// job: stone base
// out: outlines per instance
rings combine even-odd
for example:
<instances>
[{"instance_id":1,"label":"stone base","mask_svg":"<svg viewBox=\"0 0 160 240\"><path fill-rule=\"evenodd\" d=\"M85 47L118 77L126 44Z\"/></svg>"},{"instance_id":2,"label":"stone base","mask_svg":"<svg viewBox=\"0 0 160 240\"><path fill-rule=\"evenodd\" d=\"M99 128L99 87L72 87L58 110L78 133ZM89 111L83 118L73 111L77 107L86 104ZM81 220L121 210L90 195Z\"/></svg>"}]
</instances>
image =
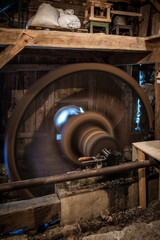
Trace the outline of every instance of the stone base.
<instances>
[{"instance_id":1,"label":"stone base","mask_svg":"<svg viewBox=\"0 0 160 240\"><path fill-rule=\"evenodd\" d=\"M75 222L79 222L83 219L91 219L100 216L102 211L106 209L110 212L113 211L126 209L134 207L138 205L138 184L123 179L123 181L117 180L110 181L106 181L102 178L89 178L91 179L80 180L72 182L68 182L63 184L56 184L56 192L61 202L61 224L63 225L67 224L71 224Z\"/></svg>"},{"instance_id":2,"label":"stone base","mask_svg":"<svg viewBox=\"0 0 160 240\"><path fill-rule=\"evenodd\" d=\"M107 212L111 213L132 208L138 206L139 202L138 191L138 184L137 177L130 177L115 179L111 180L103 177L95 177L97 178L92 178L69 182L58 184L56 186L56 192L61 202L61 225L71 224L77 222L81 222L81 220L93 219L101 215L104 210L107 210ZM153 200L153 196L152 185L154 188L154 193L157 185L157 179L151 179L148 183L148 190L149 200ZM155 193L154 199L157 199L157 195Z\"/></svg>"}]
</instances>

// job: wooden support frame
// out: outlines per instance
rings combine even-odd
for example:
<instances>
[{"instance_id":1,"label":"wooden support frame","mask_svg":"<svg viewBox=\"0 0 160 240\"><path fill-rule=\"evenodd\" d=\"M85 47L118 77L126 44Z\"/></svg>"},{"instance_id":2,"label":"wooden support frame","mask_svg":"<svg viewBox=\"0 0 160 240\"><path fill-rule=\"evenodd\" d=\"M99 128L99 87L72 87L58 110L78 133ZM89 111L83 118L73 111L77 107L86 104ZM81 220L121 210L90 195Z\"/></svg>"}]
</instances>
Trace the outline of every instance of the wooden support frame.
<instances>
[{"instance_id":1,"label":"wooden support frame","mask_svg":"<svg viewBox=\"0 0 160 240\"><path fill-rule=\"evenodd\" d=\"M160 48L157 48L155 49L145 57L136 63L140 64L147 63L151 63L160 62Z\"/></svg>"},{"instance_id":2,"label":"wooden support frame","mask_svg":"<svg viewBox=\"0 0 160 240\"><path fill-rule=\"evenodd\" d=\"M155 139L160 140L160 61L156 63L155 64Z\"/></svg>"},{"instance_id":3,"label":"wooden support frame","mask_svg":"<svg viewBox=\"0 0 160 240\"><path fill-rule=\"evenodd\" d=\"M132 36L133 36L133 26L131 25L117 25L113 28L112 32L114 30L116 30L116 35L120 35L120 29L130 30L129 31L129 35Z\"/></svg>"},{"instance_id":4,"label":"wooden support frame","mask_svg":"<svg viewBox=\"0 0 160 240\"><path fill-rule=\"evenodd\" d=\"M138 170L139 184L139 201L140 205L139 207L143 209L147 208L146 207L146 172L145 168L140 169ZM141 161L145 161L145 154L140 150L138 150L138 159L139 163Z\"/></svg>"},{"instance_id":5,"label":"wooden support frame","mask_svg":"<svg viewBox=\"0 0 160 240\"><path fill-rule=\"evenodd\" d=\"M89 21L95 21L106 22L110 23L111 21L111 8L113 4L109 3L103 3L102 5L102 2L97 0L88 0L88 2L89 3L85 4L85 17L84 24L85 24ZM102 9L106 12L106 16L105 16L102 14L98 16L96 15L95 14L94 9L95 11L95 7L101 8Z\"/></svg>"},{"instance_id":6,"label":"wooden support frame","mask_svg":"<svg viewBox=\"0 0 160 240\"><path fill-rule=\"evenodd\" d=\"M27 33L20 32L20 33L17 39L14 43L13 45L8 46L5 50L0 53L0 68L1 68L9 61L18 53L26 46L32 41L34 40L34 38L38 35L35 33L31 35L25 34Z\"/></svg>"},{"instance_id":7,"label":"wooden support frame","mask_svg":"<svg viewBox=\"0 0 160 240\"><path fill-rule=\"evenodd\" d=\"M150 141L133 143L132 146L132 161L134 161L138 159L139 163L141 161L145 161L145 154L149 155L150 156L160 162L160 140L153 140L155 141ZM145 169L143 168L138 170L139 184L139 207L145 209L147 204L146 193L146 176ZM158 200L160 200L160 172L159 170L158 186L159 184L158 191Z\"/></svg>"}]
</instances>

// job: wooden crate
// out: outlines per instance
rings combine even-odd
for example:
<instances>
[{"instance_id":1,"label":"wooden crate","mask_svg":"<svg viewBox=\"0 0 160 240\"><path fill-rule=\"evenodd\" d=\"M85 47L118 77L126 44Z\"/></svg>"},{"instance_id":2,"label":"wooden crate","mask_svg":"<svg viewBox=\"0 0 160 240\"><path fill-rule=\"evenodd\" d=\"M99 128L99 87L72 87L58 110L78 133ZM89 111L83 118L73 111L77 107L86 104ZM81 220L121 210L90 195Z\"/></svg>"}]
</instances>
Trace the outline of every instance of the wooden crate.
<instances>
[{"instance_id":1,"label":"wooden crate","mask_svg":"<svg viewBox=\"0 0 160 240\"><path fill-rule=\"evenodd\" d=\"M85 6L85 17L84 24L85 24L89 21L94 21L107 22L111 22L111 16L110 11L111 13L111 8L113 4L109 3L103 3L97 0L89 0L87 4ZM96 15L95 11L95 7L98 7L100 10L100 14L98 15Z\"/></svg>"}]
</instances>

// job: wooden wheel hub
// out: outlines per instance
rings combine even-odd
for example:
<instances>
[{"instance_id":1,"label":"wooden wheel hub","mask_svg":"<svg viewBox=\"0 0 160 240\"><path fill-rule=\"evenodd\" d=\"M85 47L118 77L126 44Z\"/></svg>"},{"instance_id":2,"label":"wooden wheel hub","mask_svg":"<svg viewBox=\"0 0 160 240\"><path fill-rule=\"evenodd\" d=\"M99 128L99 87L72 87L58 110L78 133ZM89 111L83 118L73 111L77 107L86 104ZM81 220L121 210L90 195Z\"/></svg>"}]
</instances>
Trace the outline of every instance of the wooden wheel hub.
<instances>
[{"instance_id":1,"label":"wooden wheel hub","mask_svg":"<svg viewBox=\"0 0 160 240\"><path fill-rule=\"evenodd\" d=\"M78 115L79 116L73 116L67 123L64 128L62 132L62 146L63 150L67 157L68 158L72 161L79 164L78 160L78 157L83 156L94 156L101 152L103 148L107 148L113 150L118 150L118 145L114 137L113 129L111 124L110 123L105 117L100 114L93 112L86 112L86 113Z\"/></svg>"}]
</instances>

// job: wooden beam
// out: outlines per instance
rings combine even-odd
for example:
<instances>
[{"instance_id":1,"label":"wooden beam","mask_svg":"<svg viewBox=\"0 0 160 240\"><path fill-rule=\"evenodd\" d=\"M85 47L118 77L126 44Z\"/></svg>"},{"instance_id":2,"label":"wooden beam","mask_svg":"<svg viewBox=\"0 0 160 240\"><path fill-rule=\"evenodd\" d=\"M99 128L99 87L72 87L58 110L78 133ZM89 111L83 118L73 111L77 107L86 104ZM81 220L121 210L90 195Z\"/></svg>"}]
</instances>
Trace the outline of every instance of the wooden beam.
<instances>
[{"instance_id":1,"label":"wooden beam","mask_svg":"<svg viewBox=\"0 0 160 240\"><path fill-rule=\"evenodd\" d=\"M160 161L160 140L149 141L132 143L133 149L132 155L132 159L134 162L137 158L137 151L138 153L138 161L145 161L145 154L152 157L154 159ZM142 208L146 208L146 176L145 169L143 168L138 170L139 182L139 197L140 207ZM158 197L160 201L160 170L159 172L159 190ZM160 62L159 65L158 67L160 67ZM159 123L160 125L160 122Z\"/></svg>"},{"instance_id":2,"label":"wooden beam","mask_svg":"<svg viewBox=\"0 0 160 240\"><path fill-rule=\"evenodd\" d=\"M0 207L0 233L3 234L21 229L32 229L42 225L46 223L49 223L55 221L59 221L60 219L61 204L56 194L51 194L53 195L49 195L32 199L8 203L1 204Z\"/></svg>"},{"instance_id":3,"label":"wooden beam","mask_svg":"<svg viewBox=\"0 0 160 240\"><path fill-rule=\"evenodd\" d=\"M151 5L149 4L147 4L143 6L140 9L140 13L142 13L142 16L140 17L139 18L140 23L139 28L139 36L142 37L146 37L148 32L148 28L150 16Z\"/></svg>"},{"instance_id":4,"label":"wooden beam","mask_svg":"<svg viewBox=\"0 0 160 240\"><path fill-rule=\"evenodd\" d=\"M150 42L159 41L160 37L160 34L156 34L158 35L154 35L146 37L145 40L146 42Z\"/></svg>"},{"instance_id":5,"label":"wooden beam","mask_svg":"<svg viewBox=\"0 0 160 240\"><path fill-rule=\"evenodd\" d=\"M160 165L159 167L159 175L158 188L158 199L160 202Z\"/></svg>"},{"instance_id":6,"label":"wooden beam","mask_svg":"<svg viewBox=\"0 0 160 240\"><path fill-rule=\"evenodd\" d=\"M139 17L143 16L142 15L142 13L130 12L125 11L111 10L111 14L121 15L126 16Z\"/></svg>"},{"instance_id":7,"label":"wooden beam","mask_svg":"<svg viewBox=\"0 0 160 240\"><path fill-rule=\"evenodd\" d=\"M1 68L9 61L18 53L26 46L31 42L32 42L34 38L35 38L37 34L36 33L29 35L25 33L22 32L24 31L20 32L17 40L16 40L11 44L14 44L7 47L7 48L0 53L0 68Z\"/></svg>"},{"instance_id":8,"label":"wooden beam","mask_svg":"<svg viewBox=\"0 0 160 240\"><path fill-rule=\"evenodd\" d=\"M139 200L140 206L138 207L145 209L146 207L146 172L145 168L141 168L143 169L138 169L139 183ZM145 155L142 151L138 149L138 161L141 162L139 161L144 161L145 159Z\"/></svg>"},{"instance_id":9,"label":"wooden beam","mask_svg":"<svg viewBox=\"0 0 160 240\"><path fill-rule=\"evenodd\" d=\"M158 11L160 12L160 3L156 0L150 0L151 2Z\"/></svg>"},{"instance_id":10,"label":"wooden beam","mask_svg":"<svg viewBox=\"0 0 160 240\"><path fill-rule=\"evenodd\" d=\"M102 33L96 34L87 33L67 32L50 31L38 30L23 30L23 32L29 35L36 33L37 35L36 39L34 39L27 45L33 47L57 48L74 49L81 49L86 50L84 49L96 50L94 49L101 50L110 51L114 50L123 51L134 51L138 52L143 51L152 51L154 47L149 44L146 47L145 39L143 38L127 36L107 35ZM10 29L0 28L0 45L9 45L13 44L22 30L20 29Z\"/></svg>"},{"instance_id":11,"label":"wooden beam","mask_svg":"<svg viewBox=\"0 0 160 240\"><path fill-rule=\"evenodd\" d=\"M160 140L160 60L159 62L155 64L155 139Z\"/></svg>"},{"instance_id":12,"label":"wooden beam","mask_svg":"<svg viewBox=\"0 0 160 240\"><path fill-rule=\"evenodd\" d=\"M31 71L29 72L38 71L51 71L57 69L59 67L64 66L61 64L9 64L5 65L2 69L1 67L0 72L10 73L13 72L18 72Z\"/></svg>"},{"instance_id":13,"label":"wooden beam","mask_svg":"<svg viewBox=\"0 0 160 240\"><path fill-rule=\"evenodd\" d=\"M136 63L140 64L147 63L151 63L160 62L160 48L153 50L153 52L149 53L149 54L139 61Z\"/></svg>"}]
</instances>

